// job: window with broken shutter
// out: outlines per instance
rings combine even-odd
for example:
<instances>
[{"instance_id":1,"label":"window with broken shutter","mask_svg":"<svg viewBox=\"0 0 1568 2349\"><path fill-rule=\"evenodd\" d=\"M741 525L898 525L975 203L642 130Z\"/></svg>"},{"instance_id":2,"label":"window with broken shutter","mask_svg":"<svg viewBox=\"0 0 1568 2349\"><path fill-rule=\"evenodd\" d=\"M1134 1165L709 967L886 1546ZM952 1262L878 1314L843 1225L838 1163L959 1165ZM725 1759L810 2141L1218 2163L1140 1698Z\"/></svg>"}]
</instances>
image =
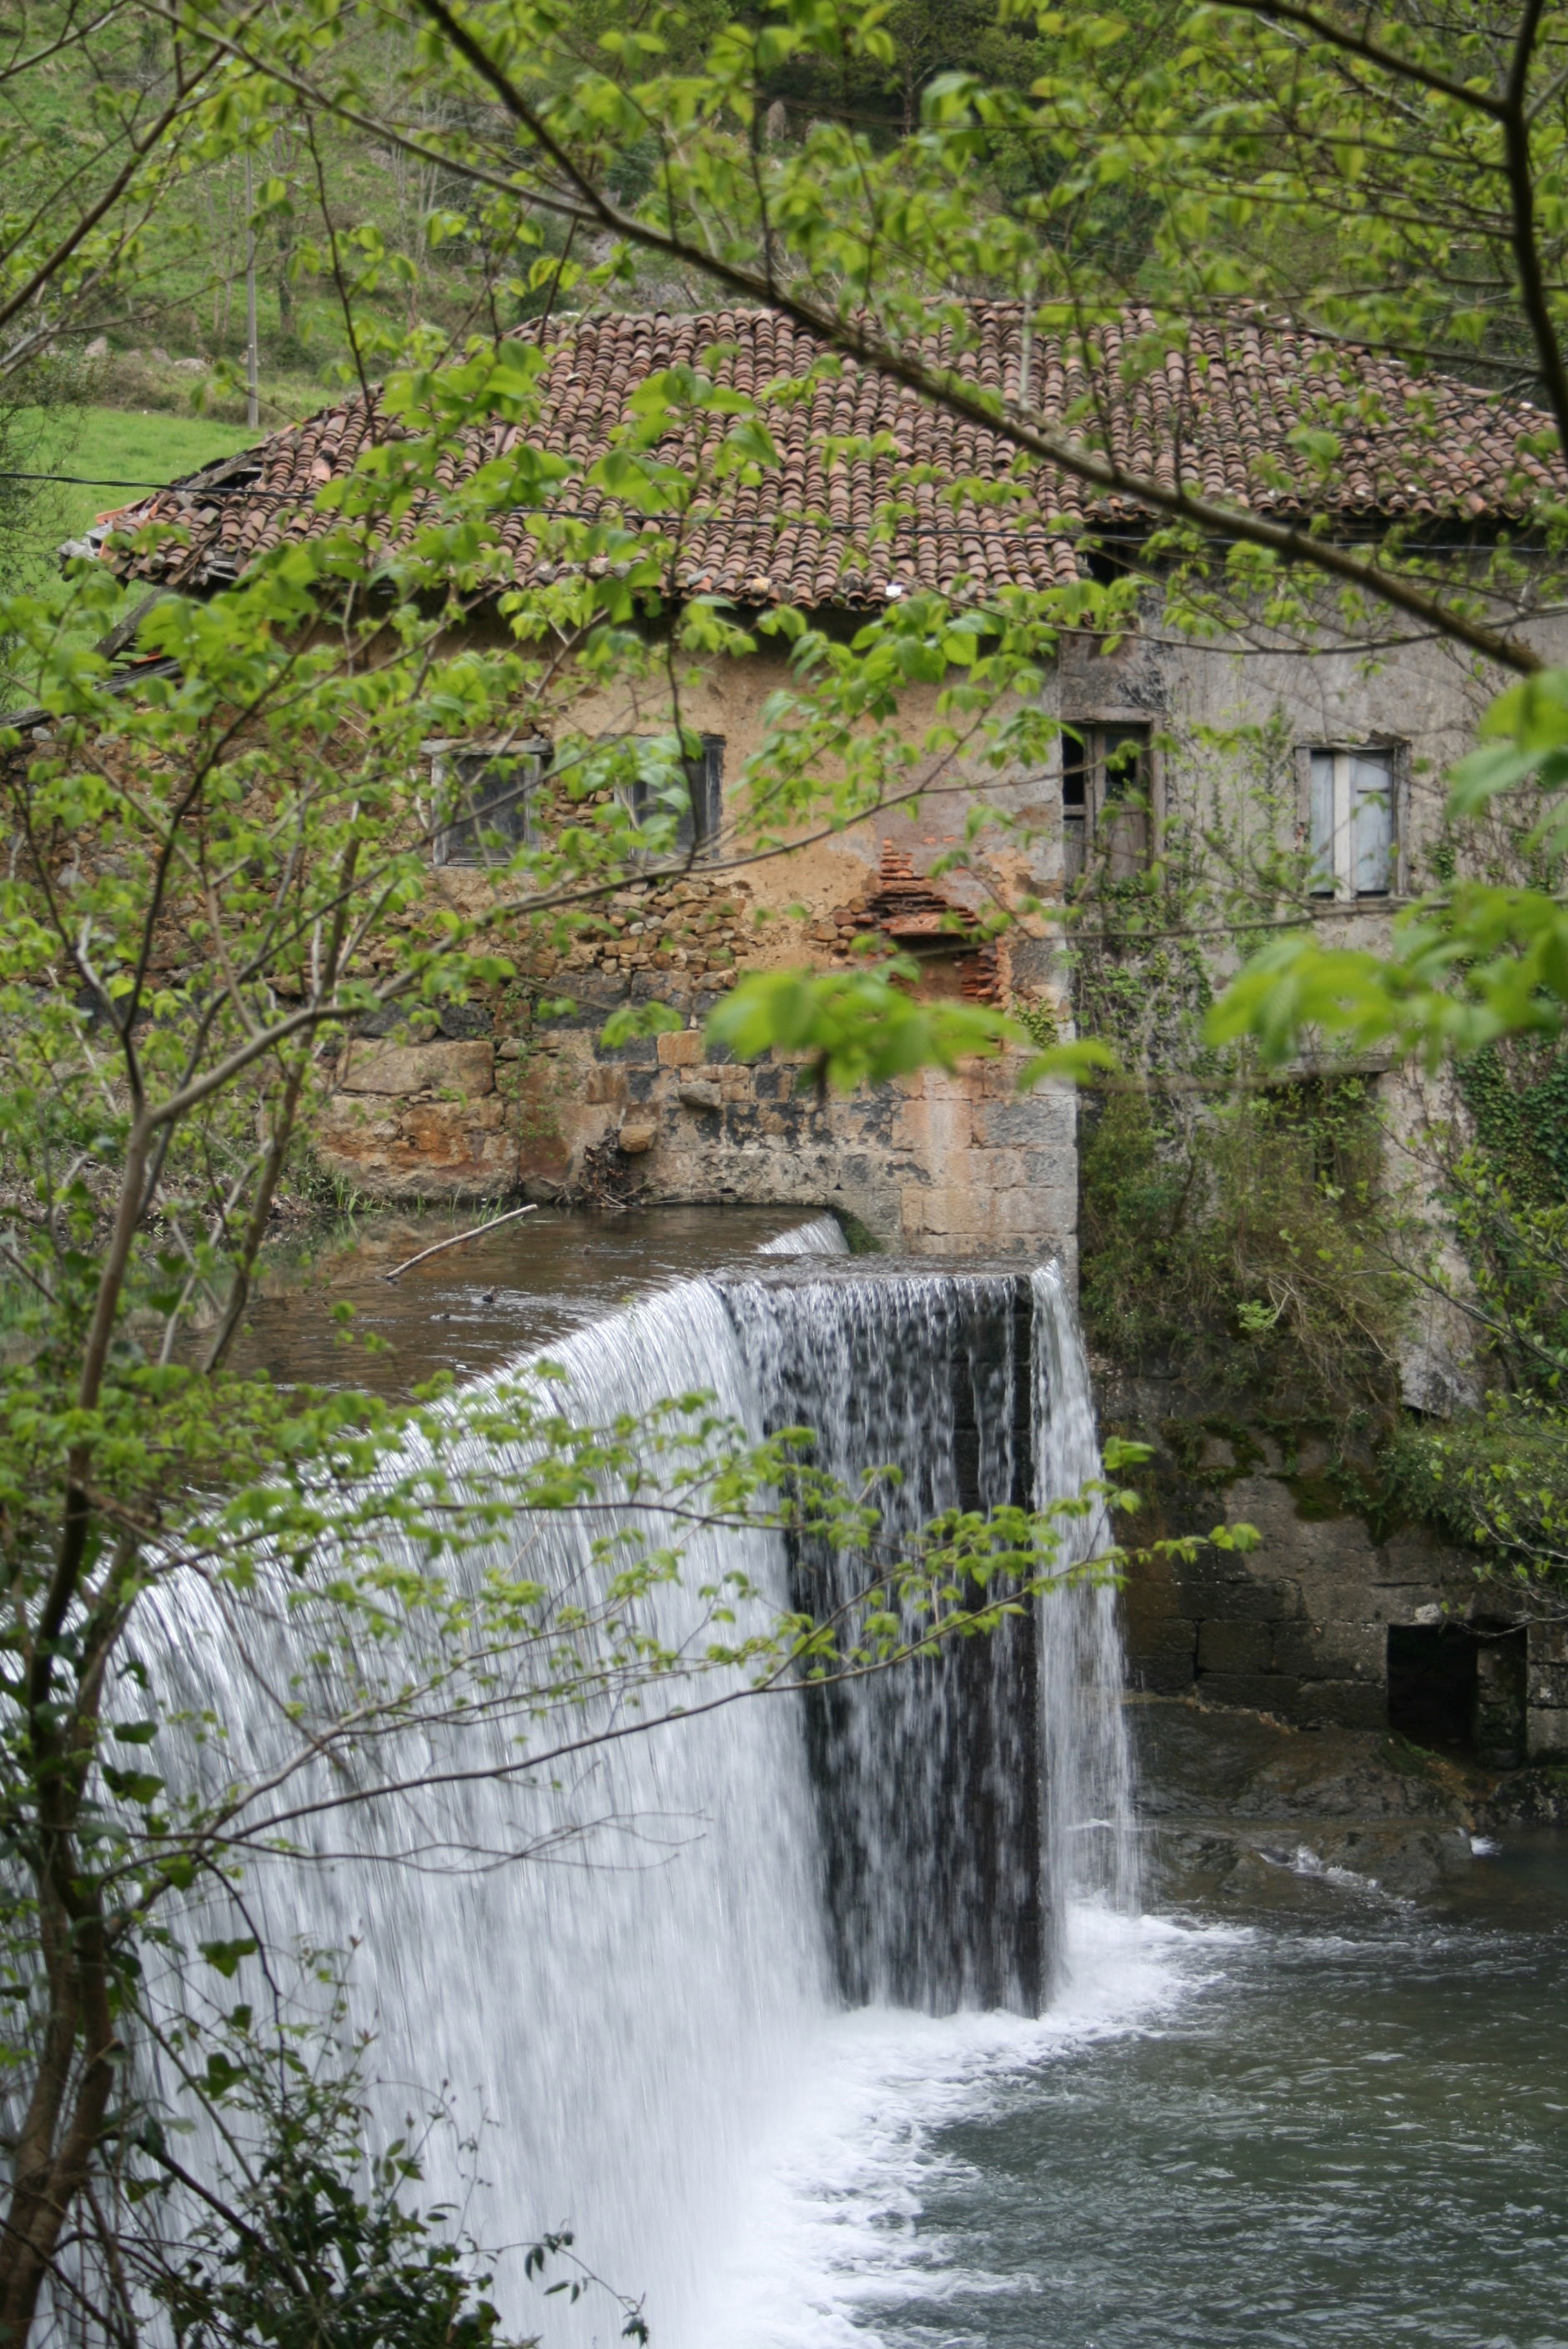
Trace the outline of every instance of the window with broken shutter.
<instances>
[{"instance_id":1,"label":"window with broken shutter","mask_svg":"<svg viewBox=\"0 0 1568 2349\"><path fill-rule=\"evenodd\" d=\"M531 837L531 802L547 769L550 746L539 740L520 744L483 746L441 745L432 757L432 787L435 809L434 861L442 866L504 866Z\"/></svg>"},{"instance_id":2,"label":"window with broken shutter","mask_svg":"<svg viewBox=\"0 0 1568 2349\"><path fill-rule=\"evenodd\" d=\"M698 751L679 761L679 777L670 776L662 782L655 773L639 773L631 785L627 802L634 820L640 827L655 816L675 816L674 854L685 855L711 854L721 833L724 738L706 732L700 736Z\"/></svg>"},{"instance_id":3,"label":"window with broken shutter","mask_svg":"<svg viewBox=\"0 0 1568 2349\"><path fill-rule=\"evenodd\" d=\"M1092 723L1067 720L1062 736L1064 876L1069 886L1088 871L1092 858L1111 880L1129 878L1146 867L1153 852L1151 728L1142 723Z\"/></svg>"}]
</instances>

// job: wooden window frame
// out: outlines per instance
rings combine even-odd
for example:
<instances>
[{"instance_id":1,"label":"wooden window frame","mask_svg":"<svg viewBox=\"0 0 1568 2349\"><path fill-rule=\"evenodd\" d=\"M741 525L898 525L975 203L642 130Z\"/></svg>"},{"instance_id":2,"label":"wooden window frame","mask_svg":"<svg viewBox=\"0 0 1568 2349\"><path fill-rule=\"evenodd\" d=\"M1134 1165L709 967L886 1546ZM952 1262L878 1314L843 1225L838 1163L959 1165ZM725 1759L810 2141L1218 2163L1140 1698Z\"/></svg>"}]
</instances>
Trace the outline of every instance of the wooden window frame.
<instances>
[{"instance_id":1,"label":"wooden window frame","mask_svg":"<svg viewBox=\"0 0 1568 2349\"><path fill-rule=\"evenodd\" d=\"M476 870L503 869L511 855L533 837L530 802L548 771L553 746L544 740L531 737L518 740L506 738L490 742L457 739L430 741L422 746L430 760L431 788L432 861L436 866ZM502 760L517 761L519 770L490 800L476 799L469 812L445 823L440 822L449 778L471 768L476 781ZM488 828L511 845L491 849L479 835ZM483 824L487 808L503 810L506 820L490 826Z\"/></svg>"},{"instance_id":2,"label":"wooden window frame","mask_svg":"<svg viewBox=\"0 0 1568 2349\"><path fill-rule=\"evenodd\" d=\"M1162 813L1161 764L1155 740L1157 720L1147 709L1102 709L1063 715L1060 758L1064 883L1070 889L1089 872L1097 845L1105 835L1108 814L1119 795L1108 788L1110 756L1117 746L1115 738L1138 738L1141 746L1144 803L1130 824L1124 818L1118 827L1126 845L1112 847L1108 862L1108 878L1127 879L1149 869L1157 853ZM1076 772L1081 779L1081 796L1070 798Z\"/></svg>"},{"instance_id":3,"label":"wooden window frame","mask_svg":"<svg viewBox=\"0 0 1568 2349\"><path fill-rule=\"evenodd\" d=\"M699 738L701 748L696 755L683 760L688 784L689 832L686 818L678 820L675 849L695 862L701 862L717 851L722 829L725 736L701 731ZM640 825L648 808L648 786L640 778L628 796L628 808L634 823Z\"/></svg>"},{"instance_id":4,"label":"wooden window frame","mask_svg":"<svg viewBox=\"0 0 1568 2349\"><path fill-rule=\"evenodd\" d=\"M1404 895L1408 795L1408 746L1393 738L1320 740L1301 745L1297 750L1301 840L1315 864L1308 893L1318 905L1375 904ZM1364 888L1357 885L1357 805L1354 765L1357 761L1379 766L1387 779L1389 833L1383 885ZM1319 761L1332 761L1332 803L1328 826L1330 862L1317 864L1321 786Z\"/></svg>"}]
</instances>

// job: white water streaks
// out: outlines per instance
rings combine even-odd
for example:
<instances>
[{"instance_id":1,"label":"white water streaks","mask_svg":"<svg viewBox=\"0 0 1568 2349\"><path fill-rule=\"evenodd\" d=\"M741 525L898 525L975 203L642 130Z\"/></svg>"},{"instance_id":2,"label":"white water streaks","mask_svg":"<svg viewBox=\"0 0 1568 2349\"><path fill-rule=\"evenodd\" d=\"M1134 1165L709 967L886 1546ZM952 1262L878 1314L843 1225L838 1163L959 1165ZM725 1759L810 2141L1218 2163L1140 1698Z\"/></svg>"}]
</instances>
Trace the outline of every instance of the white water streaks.
<instances>
[{"instance_id":1,"label":"white water streaks","mask_svg":"<svg viewBox=\"0 0 1568 2349\"><path fill-rule=\"evenodd\" d=\"M1046 1966L1034 1621L1013 1618L986 1640L949 1640L940 1652L845 1687L812 1692L806 1705L806 1730L820 1830L824 1901L836 1980L846 2004L904 2004L937 2012L991 2005L1031 2013L1039 2005ZM759 1387L765 1427L815 1429L819 1463L851 1485L867 1466L896 1472L873 1493L888 1554L944 1510L994 1506L1026 1494L1030 1442L1026 1279L1014 1270L857 1258L720 1277ZM831 1617L851 1609L872 1570L864 1552L811 1541L792 1549L790 1583L797 1605Z\"/></svg>"},{"instance_id":2,"label":"white water streaks","mask_svg":"<svg viewBox=\"0 0 1568 2349\"><path fill-rule=\"evenodd\" d=\"M442 1787L441 1771L518 1758L509 1730L445 1728L366 1766L426 1774L433 1783L393 1806L347 1808L304 1828L320 1857L256 1862L245 1897L273 1943L353 1948L353 2019L374 2033L380 2118L391 2136L445 2088L464 2129L482 2132L473 2191L447 2134L431 2139L427 2199L458 2205L481 2243L524 2245L546 2230L573 2228L583 2258L619 2289L645 2297L660 2342L675 2344L715 2241L727 2235L738 2181L829 2000L812 1814L799 1706L786 1698L751 1701L622 1741L530 1785L480 1776ZM693 1280L654 1294L551 1349L570 1381L559 1407L595 1425L672 1394L708 1391L724 1412L756 1428L759 1407L732 1321L716 1288ZM195 1586L167 1608L160 1672L172 1702L208 1703L230 1724L232 1756L266 1756L282 1736L276 1713L207 1593ZM552 2349L616 2338L620 2320L606 2301L541 2302L513 2259L497 2275L509 2321L527 2332L546 2317ZM761 1531L744 1537L698 1532L688 1547L692 1587L739 1564L768 1596L763 1616L787 1602L781 1543ZM564 1586L592 1570L573 1521L531 1526L529 1572ZM651 1630L673 1643L696 1609L680 1588L653 1601ZM263 1662L274 1686L301 1663L284 1624ZM555 1857L500 1865L509 1849L563 1836Z\"/></svg>"},{"instance_id":3,"label":"white water streaks","mask_svg":"<svg viewBox=\"0 0 1568 2349\"><path fill-rule=\"evenodd\" d=\"M1096 1897L1130 1914L1137 1910L1140 1887L1133 1756L1123 1702L1124 1656L1118 1591L1109 1581L1068 1584L1043 1600L1040 1691L1047 1785L1047 1874L1068 1904ZM1037 1506L1073 1495L1103 1476L1090 1378L1078 1320L1058 1264L1033 1274ZM1081 1517L1063 1521L1065 1565L1092 1560L1108 1549L1114 1536L1104 1506L1097 1501ZM1058 1962L1073 1961L1069 1938L1057 1937Z\"/></svg>"},{"instance_id":4,"label":"white water streaks","mask_svg":"<svg viewBox=\"0 0 1568 2349\"><path fill-rule=\"evenodd\" d=\"M835 1217L823 1213L805 1223L784 1231L775 1238L761 1244L756 1253L767 1256L791 1256L812 1255L841 1256L850 1251L841 1227Z\"/></svg>"},{"instance_id":5,"label":"white water streaks","mask_svg":"<svg viewBox=\"0 0 1568 2349\"><path fill-rule=\"evenodd\" d=\"M455 1754L516 1762L510 1731L447 1727L396 1758L428 1783L394 1810L351 1806L310 1828L315 1857L257 1862L245 1895L273 1940L355 1949L354 2020L373 2031L381 2120L389 2136L444 2090L465 2128L481 2132L475 2189L442 2137L432 2140L426 2196L456 2204L480 2241L510 2246L571 2226L583 2257L620 2290L643 2298L657 2349L739 2349L707 2316L720 2263L761 2256L776 2221L820 2230L807 2180L815 2120L774 2160L798 2098L820 2095L829 2173L861 2127L897 2134L903 2082L915 2140L939 2106L1069 2027L1089 1968L1041 2022L1043 1850L1072 1842L1071 1878L1125 1899L1127 1881L1104 1864L1121 1833L1072 1836L1090 1816L1119 1823L1128 1788L1105 1761L1113 1617L1088 1588L1061 1597L1064 1723L1043 1723L1063 1828L1041 1831L1040 1713L1032 1624L1013 1643L969 1641L959 1671L892 1679L815 1721L791 1698L748 1701L601 1749L563 1782L442 1781ZM599 1424L672 1394L704 1390L755 1435L785 1420L820 1427L830 1466L892 1462L910 1511L1028 1493L1031 1447L1053 1494L1094 1438L1066 1293L1007 1274L872 1260L678 1283L571 1335L550 1350L568 1374L562 1409ZM173 1702L211 1705L231 1726L231 1756L263 1757L282 1733L274 1708L210 1595L197 1586L167 1606L158 1670ZM604 2300L541 2302L511 2260L497 2273L506 2321L563 2349L614 2340L621 2320ZM693 1585L741 1563L770 1608L789 1603L792 1563L776 1536L707 1533L692 1544ZM571 1587L593 1571L573 1525L530 1526L530 1573ZM685 1633L692 1598L674 1588L657 1598L652 1629L666 1641ZM862 2254L870 2290L878 2266L857 2218L840 2279L850 2295ZM278 1683L298 1664L284 1622L265 1675ZM555 1857L503 1866L504 1853L554 1837ZM889 1997L959 2013L889 2015ZM1032 1376L1026 1372L1029 1303L1039 1335ZM841 1991L878 2007L845 2016Z\"/></svg>"},{"instance_id":6,"label":"white water streaks","mask_svg":"<svg viewBox=\"0 0 1568 2349\"><path fill-rule=\"evenodd\" d=\"M681 2349L903 2349L903 2344L984 2349L985 2303L1004 2292L1014 2304L1031 2296L1029 2278L990 2271L973 2238L920 2225L933 2200L967 2199L978 2183L947 2135L958 2124L985 2120L1037 2095L1042 2071L1101 2042L1159 2027L1182 2000L1215 1977L1234 1931L1197 1931L1083 1903L1068 1920L1076 1974L1041 2017L970 2012L937 2018L879 2007L836 2015L818 2031L791 2096L775 2117L737 2241L717 2259L708 2292ZM1049 2299L1040 2297L1038 2341L1050 2342Z\"/></svg>"}]
</instances>

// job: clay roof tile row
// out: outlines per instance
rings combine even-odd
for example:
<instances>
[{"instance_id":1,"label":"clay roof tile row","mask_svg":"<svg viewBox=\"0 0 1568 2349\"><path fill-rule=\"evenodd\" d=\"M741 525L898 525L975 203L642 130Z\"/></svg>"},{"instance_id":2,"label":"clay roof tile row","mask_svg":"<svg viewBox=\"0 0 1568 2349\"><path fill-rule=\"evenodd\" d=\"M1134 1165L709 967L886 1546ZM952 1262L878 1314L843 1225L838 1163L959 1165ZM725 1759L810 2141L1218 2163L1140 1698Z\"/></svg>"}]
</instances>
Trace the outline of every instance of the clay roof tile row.
<instances>
[{"instance_id":1,"label":"clay roof tile row","mask_svg":"<svg viewBox=\"0 0 1568 2349\"><path fill-rule=\"evenodd\" d=\"M849 357L817 378L806 398L768 400L774 387L798 387L830 357L826 347L774 312L724 311L693 316L585 315L550 327L536 428L472 429L436 466L438 491L448 492L526 437L585 471L610 449L647 378L721 347L713 378L762 398L780 460L755 481L711 480L681 530L670 589L809 605L882 602L895 581L982 595L1001 587L1065 584L1078 576L1078 536L1086 526L1145 523L1136 499L1095 492L1043 466L1027 474L1025 494L990 500L957 487L999 485L1018 473L1015 449L983 426L928 404L894 378ZM920 354L977 384L1028 396L1043 425L1107 448L1123 466L1169 487L1186 482L1212 501L1287 518L1324 512L1346 521L1522 518L1542 493L1568 494L1568 478L1519 446L1540 418L1448 376L1418 378L1398 361L1248 313L1204 326L1147 367L1138 347L1158 331L1153 315L1130 310L1073 343L1026 330L1021 305L975 304L968 308L969 345L960 349L946 323ZM185 543L116 561L139 574L195 586L231 577L269 548L334 529L336 516L315 510L316 491L350 471L366 447L404 438L400 427L359 396L125 511L117 527L177 523ZM607 520L644 533L653 526L579 478L563 483L546 512L507 512L496 523L517 580L553 576L549 517ZM671 430L657 454L689 470L713 455L731 419L699 411ZM392 553L438 512L439 495L423 493L386 536ZM1336 430L1340 455L1329 471L1292 437L1305 424ZM831 439L888 434L896 454L833 452ZM911 469L928 469L936 482L909 483Z\"/></svg>"}]
</instances>

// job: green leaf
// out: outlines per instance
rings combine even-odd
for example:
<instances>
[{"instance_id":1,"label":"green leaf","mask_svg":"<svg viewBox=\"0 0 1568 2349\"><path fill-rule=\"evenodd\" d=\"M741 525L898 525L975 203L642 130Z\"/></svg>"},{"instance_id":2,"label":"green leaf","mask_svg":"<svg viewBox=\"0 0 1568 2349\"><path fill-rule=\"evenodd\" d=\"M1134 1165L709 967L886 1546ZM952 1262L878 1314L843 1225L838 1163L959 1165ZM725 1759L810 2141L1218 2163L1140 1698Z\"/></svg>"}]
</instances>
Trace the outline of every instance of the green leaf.
<instances>
[{"instance_id":1,"label":"green leaf","mask_svg":"<svg viewBox=\"0 0 1568 2349\"><path fill-rule=\"evenodd\" d=\"M253 1937L234 1940L205 1941L200 1944L201 1955L224 1979L232 1979L242 1960L257 1953L260 1945Z\"/></svg>"}]
</instances>

